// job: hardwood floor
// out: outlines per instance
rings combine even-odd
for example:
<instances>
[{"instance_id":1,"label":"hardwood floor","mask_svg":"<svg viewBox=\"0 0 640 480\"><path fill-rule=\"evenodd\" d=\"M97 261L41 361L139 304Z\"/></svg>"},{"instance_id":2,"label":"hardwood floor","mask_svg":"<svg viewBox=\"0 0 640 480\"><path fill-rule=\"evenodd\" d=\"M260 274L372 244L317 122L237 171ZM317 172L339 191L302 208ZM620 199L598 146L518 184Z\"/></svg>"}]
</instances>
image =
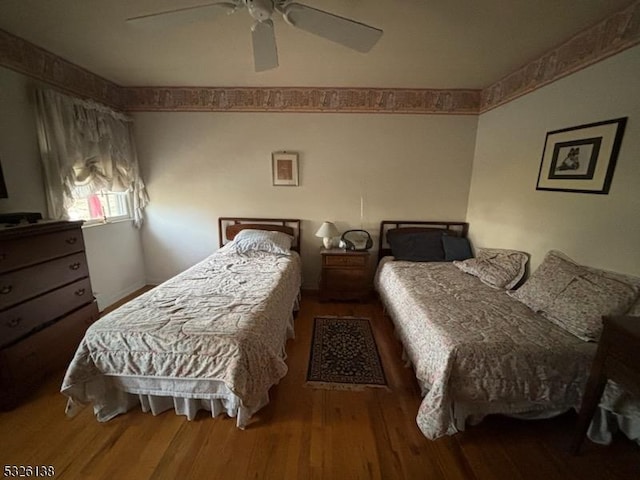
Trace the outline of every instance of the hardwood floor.
<instances>
[{"instance_id":1,"label":"hardwood floor","mask_svg":"<svg viewBox=\"0 0 640 480\"><path fill-rule=\"evenodd\" d=\"M420 401L417 385L410 369L403 367L400 346L394 337L391 323L383 314L379 304L321 303L312 295L305 295L296 322L296 338L287 344L289 373L271 392L271 403L258 413L254 422L244 431L237 430L234 419L223 417L213 419L204 411L192 422L169 411L155 417L135 409L106 423L98 423L89 407L71 420L64 415L65 400L58 392L63 372L53 377L31 398L15 410L0 414L0 465L54 465L57 478L86 479L350 479L636 479L640 478L640 448L625 438L617 438L611 446L605 447L586 442L581 455L570 456L569 447L575 422L574 414L543 421L521 421L495 416L452 437L429 442L418 429L414 420ZM304 387L313 319L317 315L348 315L369 317L372 321L390 390L372 388L362 392L317 390Z\"/></svg>"}]
</instances>

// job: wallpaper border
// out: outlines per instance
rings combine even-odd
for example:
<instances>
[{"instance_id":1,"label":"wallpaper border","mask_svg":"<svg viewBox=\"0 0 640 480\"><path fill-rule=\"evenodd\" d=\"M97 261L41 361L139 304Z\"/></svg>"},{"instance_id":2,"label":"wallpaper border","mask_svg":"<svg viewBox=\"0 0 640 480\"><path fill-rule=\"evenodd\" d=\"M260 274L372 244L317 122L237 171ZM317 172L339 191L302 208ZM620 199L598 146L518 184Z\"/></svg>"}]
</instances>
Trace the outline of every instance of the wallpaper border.
<instances>
[{"instance_id":1,"label":"wallpaper border","mask_svg":"<svg viewBox=\"0 0 640 480\"><path fill-rule=\"evenodd\" d=\"M272 112L418 114L478 114L486 112L613 55L640 44L640 0L581 32L562 44L483 89L435 89L304 87L160 87L147 86L129 87L120 86L23 39L0 29L0 65L42 81L66 92L92 99L118 109L132 112L159 111Z\"/></svg>"},{"instance_id":2,"label":"wallpaper border","mask_svg":"<svg viewBox=\"0 0 640 480\"><path fill-rule=\"evenodd\" d=\"M640 43L640 1L637 1L624 9L602 20L593 26L584 30L562 44L482 90L479 114L488 111L598 62Z\"/></svg>"},{"instance_id":3,"label":"wallpaper border","mask_svg":"<svg viewBox=\"0 0 640 480\"><path fill-rule=\"evenodd\" d=\"M343 113L398 113L421 114L477 114L480 103L480 90L397 89L369 88L279 87L128 87L125 90L125 102L129 111L210 111L253 112Z\"/></svg>"},{"instance_id":4,"label":"wallpaper border","mask_svg":"<svg viewBox=\"0 0 640 480\"><path fill-rule=\"evenodd\" d=\"M66 60L21 38L0 29L0 65L26 75L55 87L67 93L75 94L83 98L88 98L120 110L124 109L122 87Z\"/></svg>"}]
</instances>

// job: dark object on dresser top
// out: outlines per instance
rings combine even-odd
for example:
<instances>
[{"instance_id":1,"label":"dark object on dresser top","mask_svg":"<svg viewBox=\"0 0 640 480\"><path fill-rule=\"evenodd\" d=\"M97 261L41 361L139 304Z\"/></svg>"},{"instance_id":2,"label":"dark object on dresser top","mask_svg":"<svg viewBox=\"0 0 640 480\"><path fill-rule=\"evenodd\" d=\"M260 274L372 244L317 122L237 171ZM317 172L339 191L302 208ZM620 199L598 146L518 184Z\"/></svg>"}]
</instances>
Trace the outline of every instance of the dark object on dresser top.
<instances>
[{"instance_id":1,"label":"dark object on dresser top","mask_svg":"<svg viewBox=\"0 0 640 480\"><path fill-rule=\"evenodd\" d=\"M22 223L27 223L32 224L37 222L42 219L41 213L37 212L18 212L16 213L6 213L0 214L0 224L7 224L16 225Z\"/></svg>"}]
</instances>

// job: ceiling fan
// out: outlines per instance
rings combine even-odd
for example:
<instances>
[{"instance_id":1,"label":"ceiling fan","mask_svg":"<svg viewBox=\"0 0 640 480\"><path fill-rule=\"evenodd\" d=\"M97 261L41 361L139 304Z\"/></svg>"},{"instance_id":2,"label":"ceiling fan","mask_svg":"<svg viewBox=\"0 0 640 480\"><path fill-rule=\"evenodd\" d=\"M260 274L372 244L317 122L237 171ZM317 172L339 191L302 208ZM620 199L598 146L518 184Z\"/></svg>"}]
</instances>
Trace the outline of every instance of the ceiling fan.
<instances>
[{"instance_id":1,"label":"ceiling fan","mask_svg":"<svg viewBox=\"0 0 640 480\"><path fill-rule=\"evenodd\" d=\"M275 12L280 13L288 24L360 52L366 53L372 48L382 35L383 31L356 21L342 17L289 0L228 0L133 17L126 20L130 24L153 27L163 27L208 19L225 12L231 14L246 6L249 13L255 21L251 28L255 69L256 73L278 67L278 56L273 22L271 18Z\"/></svg>"}]
</instances>

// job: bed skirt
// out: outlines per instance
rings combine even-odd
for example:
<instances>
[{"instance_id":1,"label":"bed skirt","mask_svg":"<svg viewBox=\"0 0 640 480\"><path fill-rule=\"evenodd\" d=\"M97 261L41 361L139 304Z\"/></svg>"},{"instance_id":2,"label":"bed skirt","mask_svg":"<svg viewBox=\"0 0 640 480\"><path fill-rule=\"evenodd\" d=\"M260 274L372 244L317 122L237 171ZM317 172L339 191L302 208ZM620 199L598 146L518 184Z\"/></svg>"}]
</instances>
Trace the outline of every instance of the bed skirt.
<instances>
[{"instance_id":1,"label":"bed skirt","mask_svg":"<svg viewBox=\"0 0 640 480\"><path fill-rule=\"evenodd\" d=\"M611 443L616 432L621 432L628 438L640 446L640 418L617 414L601 406L597 408L587 433L588 438L592 441L599 444L607 445Z\"/></svg>"},{"instance_id":2,"label":"bed skirt","mask_svg":"<svg viewBox=\"0 0 640 480\"><path fill-rule=\"evenodd\" d=\"M252 416L269 402L268 391L258 403L250 408L242 405L241 401L224 383L214 380L180 379L153 379L142 377L125 377L102 375L83 385L82 397L93 403L93 409L98 421L105 422L138 406L144 411L157 415L173 408L176 414L186 416L188 420L193 420L201 409L211 412L212 418L223 414L236 418L237 427L243 429L247 426ZM75 416L85 405L68 398L66 412L68 416ZM165 389L170 385L176 396L168 396Z\"/></svg>"},{"instance_id":3,"label":"bed skirt","mask_svg":"<svg viewBox=\"0 0 640 480\"><path fill-rule=\"evenodd\" d=\"M640 419L618 414L599 406L595 413L586 436L594 443L605 445L611 444L615 433L622 432L626 437L640 446ZM456 414L455 419L457 431L464 431L466 425L476 425L485 417L486 413L482 414L472 413L477 410L488 412L486 408L460 404L456 404L454 408ZM519 413L501 413L506 416L526 420L548 419L566 413L570 408L565 409L552 409L530 410ZM493 408L499 413L514 409L513 405L498 405ZM528 405L524 404L519 407L526 410Z\"/></svg>"}]
</instances>

